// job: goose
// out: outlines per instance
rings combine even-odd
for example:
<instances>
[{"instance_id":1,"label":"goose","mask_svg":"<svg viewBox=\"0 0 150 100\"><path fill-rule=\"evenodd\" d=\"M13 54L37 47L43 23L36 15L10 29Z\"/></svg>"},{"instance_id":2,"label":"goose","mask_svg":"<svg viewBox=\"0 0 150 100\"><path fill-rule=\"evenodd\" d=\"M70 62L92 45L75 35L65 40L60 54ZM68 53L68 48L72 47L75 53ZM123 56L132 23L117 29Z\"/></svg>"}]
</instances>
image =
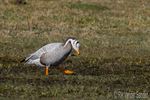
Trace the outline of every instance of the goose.
<instances>
[{"instance_id":1,"label":"goose","mask_svg":"<svg viewBox=\"0 0 150 100\"><path fill-rule=\"evenodd\" d=\"M80 54L79 49L80 45L79 41L75 38L69 38L64 42L66 43L51 43L46 45L42 47L38 50L31 54L23 60L20 62L25 62L25 64L29 64L29 65L33 64L40 67L45 67L46 69L45 68L45 73L46 77L48 75L48 71L49 67L55 66L55 67L60 65L63 61L64 62L67 57L71 54L72 50L76 51L76 54L74 55L78 55ZM64 74L73 74L74 72L75 71L67 70L66 70L62 68L60 69L62 70Z\"/></svg>"}]
</instances>

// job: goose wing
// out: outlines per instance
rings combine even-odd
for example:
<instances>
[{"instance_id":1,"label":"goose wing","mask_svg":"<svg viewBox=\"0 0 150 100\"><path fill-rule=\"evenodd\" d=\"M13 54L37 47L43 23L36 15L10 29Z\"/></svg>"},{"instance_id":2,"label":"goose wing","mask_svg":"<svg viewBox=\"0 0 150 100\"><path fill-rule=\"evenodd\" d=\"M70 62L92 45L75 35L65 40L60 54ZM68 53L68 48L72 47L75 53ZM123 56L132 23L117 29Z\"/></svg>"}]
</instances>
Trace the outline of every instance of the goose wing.
<instances>
[{"instance_id":1,"label":"goose wing","mask_svg":"<svg viewBox=\"0 0 150 100\"><path fill-rule=\"evenodd\" d=\"M31 54L27 57L26 57L25 61L28 62L30 60L35 60L40 58L43 53L50 52L63 45L63 43L50 43L52 44L48 44L42 47L38 50L35 52Z\"/></svg>"}]
</instances>

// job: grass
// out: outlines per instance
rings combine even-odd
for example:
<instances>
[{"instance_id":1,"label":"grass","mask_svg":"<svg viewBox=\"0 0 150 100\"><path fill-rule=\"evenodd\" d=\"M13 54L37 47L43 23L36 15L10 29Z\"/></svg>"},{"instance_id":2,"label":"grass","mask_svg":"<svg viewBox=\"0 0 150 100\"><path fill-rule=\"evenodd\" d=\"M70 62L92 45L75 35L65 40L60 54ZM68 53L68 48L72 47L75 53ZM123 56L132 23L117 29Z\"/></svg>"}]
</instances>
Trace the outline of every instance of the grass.
<instances>
[{"instance_id":1,"label":"grass","mask_svg":"<svg viewBox=\"0 0 150 100\"><path fill-rule=\"evenodd\" d=\"M64 99L100 99L124 99L124 97L118 96L120 94L114 94L120 92L125 95L127 93L148 93L147 98L149 97L150 89L150 67L149 69L150 61L150 37L150 29L149 4L148 0L111 0L113 1L105 0L83 0L79 2L78 0L41 0L37 2L36 0L28 0L27 5L17 5L11 2L6 4L0 1L0 69L0 99L19 98L24 99L29 98L34 99L41 98ZM25 56L33 52L45 44L58 41L63 42L66 38L72 36L78 38L81 44L81 55L78 57L71 57L65 62L64 66L68 66L67 68L75 71L77 75L66 76L55 69L51 69L48 77L43 76L43 69L38 69L37 67L25 65L20 62ZM35 73L37 69L39 73ZM139 98L136 96L132 96L132 97ZM125 99L128 99L126 95Z\"/></svg>"},{"instance_id":2,"label":"grass","mask_svg":"<svg viewBox=\"0 0 150 100\"><path fill-rule=\"evenodd\" d=\"M72 3L69 4L70 8L75 9L83 10L88 11L86 10L98 11L102 11L108 9L107 7L103 6L99 5L101 4L92 3L94 4L90 3L83 3L79 1L80 2Z\"/></svg>"}]
</instances>

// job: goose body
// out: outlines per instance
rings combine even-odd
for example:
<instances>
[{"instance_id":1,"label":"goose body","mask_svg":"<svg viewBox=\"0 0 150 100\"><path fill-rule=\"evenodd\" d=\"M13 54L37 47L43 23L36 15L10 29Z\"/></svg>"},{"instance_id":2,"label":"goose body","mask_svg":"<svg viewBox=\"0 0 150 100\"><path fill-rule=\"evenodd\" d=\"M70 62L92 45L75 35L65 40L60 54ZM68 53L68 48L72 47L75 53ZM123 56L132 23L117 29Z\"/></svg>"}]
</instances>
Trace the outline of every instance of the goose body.
<instances>
[{"instance_id":1,"label":"goose body","mask_svg":"<svg viewBox=\"0 0 150 100\"><path fill-rule=\"evenodd\" d=\"M63 45L62 45L56 48L45 53L41 55L40 60L41 64L42 64L49 67L52 66L57 66L61 63L68 57L72 50L71 44L69 42L66 46L65 48Z\"/></svg>"},{"instance_id":2,"label":"goose body","mask_svg":"<svg viewBox=\"0 0 150 100\"><path fill-rule=\"evenodd\" d=\"M26 64L34 64L38 66L42 67L46 66L47 73L48 71L48 67L53 66L57 66L63 62L70 54L73 48L79 55L79 42L75 39L69 38L71 39L69 39L64 43L51 43L44 46L35 52L31 54L27 57L26 58L25 60Z\"/></svg>"},{"instance_id":3,"label":"goose body","mask_svg":"<svg viewBox=\"0 0 150 100\"><path fill-rule=\"evenodd\" d=\"M45 53L49 52L53 52L54 54L54 51L62 47L63 43L51 43L49 44L48 44L42 47L38 50L35 52L31 54L27 57L26 56L25 62L26 60L26 64L34 64L40 67L43 67L45 65L41 64L40 59L41 56Z\"/></svg>"}]
</instances>

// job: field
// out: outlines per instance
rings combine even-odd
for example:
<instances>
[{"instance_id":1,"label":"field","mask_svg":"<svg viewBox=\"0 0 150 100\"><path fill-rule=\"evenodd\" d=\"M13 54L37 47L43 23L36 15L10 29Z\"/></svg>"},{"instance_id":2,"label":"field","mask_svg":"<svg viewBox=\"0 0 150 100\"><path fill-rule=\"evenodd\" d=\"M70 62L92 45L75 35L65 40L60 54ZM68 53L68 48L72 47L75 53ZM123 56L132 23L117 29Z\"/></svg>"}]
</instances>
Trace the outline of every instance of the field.
<instances>
[{"instance_id":1,"label":"field","mask_svg":"<svg viewBox=\"0 0 150 100\"><path fill-rule=\"evenodd\" d=\"M7 4L0 0L0 99L20 98L24 99L28 98L33 99L41 98L64 99L87 99L91 100L100 99L133 99L148 99L150 95L150 5L149 0L28 0L26 4L16 4L11 0ZM56 69L49 69L49 76L45 76L43 70L45 69L39 69L35 66L30 66L20 62L24 57L46 44L54 42L63 42L68 37L75 37L79 40L81 45L81 56L69 57L63 65L68 69L74 70L77 74L73 75L64 75Z\"/></svg>"}]
</instances>

